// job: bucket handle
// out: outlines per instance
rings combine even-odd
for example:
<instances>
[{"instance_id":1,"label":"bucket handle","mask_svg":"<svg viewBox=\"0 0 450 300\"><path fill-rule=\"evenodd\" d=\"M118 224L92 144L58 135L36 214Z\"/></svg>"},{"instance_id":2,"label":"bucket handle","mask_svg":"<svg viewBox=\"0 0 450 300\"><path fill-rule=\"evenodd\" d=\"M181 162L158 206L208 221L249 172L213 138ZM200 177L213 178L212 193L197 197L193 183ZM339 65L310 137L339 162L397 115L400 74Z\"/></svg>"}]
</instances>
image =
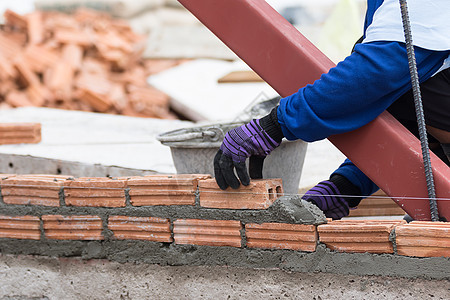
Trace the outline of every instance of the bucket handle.
<instances>
[{"instance_id":1,"label":"bucket handle","mask_svg":"<svg viewBox=\"0 0 450 300\"><path fill-rule=\"evenodd\" d=\"M206 137L206 138L213 139L218 135L220 136L220 134L218 134L218 132L210 130L205 130L207 131L197 132L187 133L174 136L159 136L158 138L160 142L177 142L189 140L198 139Z\"/></svg>"}]
</instances>

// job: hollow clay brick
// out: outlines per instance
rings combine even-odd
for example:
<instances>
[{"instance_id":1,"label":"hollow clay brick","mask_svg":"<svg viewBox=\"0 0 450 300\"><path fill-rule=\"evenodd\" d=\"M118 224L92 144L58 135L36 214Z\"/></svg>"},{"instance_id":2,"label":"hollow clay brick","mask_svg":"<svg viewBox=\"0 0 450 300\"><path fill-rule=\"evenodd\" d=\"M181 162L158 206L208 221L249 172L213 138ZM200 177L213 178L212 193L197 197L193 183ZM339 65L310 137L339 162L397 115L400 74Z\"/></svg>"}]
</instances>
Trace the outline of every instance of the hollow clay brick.
<instances>
[{"instance_id":1,"label":"hollow clay brick","mask_svg":"<svg viewBox=\"0 0 450 300\"><path fill-rule=\"evenodd\" d=\"M113 231L114 238L119 239L144 240L159 242L173 242L171 235L170 223L168 219L149 217L141 217L119 216L110 216L108 223L108 228Z\"/></svg>"},{"instance_id":2,"label":"hollow clay brick","mask_svg":"<svg viewBox=\"0 0 450 300\"><path fill-rule=\"evenodd\" d=\"M44 215L42 217L45 237L49 239L68 240L103 240L102 231L102 221L100 217L96 216L88 216L74 215L70 216L54 215Z\"/></svg>"},{"instance_id":3,"label":"hollow clay brick","mask_svg":"<svg viewBox=\"0 0 450 300\"><path fill-rule=\"evenodd\" d=\"M62 50L62 59L68 63L73 69L73 70L77 70L80 69L82 61L83 55L83 49L79 46L75 44L68 44L64 46Z\"/></svg>"},{"instance_id":4,"label":"hollow clay brick","mask_svg":"<svg viewBox=\"0 0 450 300\"><path fill-rule=\"evenodd\" d=\"M339 221L333 221L329 223L318 226L319 240L329 248L341 252L358 252L381 253L393 253L393 246L389 239L390 233L396 225L402 224L406 221L392 221L386 220L382 221L374 220L341 220Z\"/></svg>"},{"instance_id":5,"label":"hollow clay brick","mask_svg":"<svg viewBox=\"0 0 450 300\"><path fill-rule=\"evenodd\" d=\"M210 175L198 174L187 174L161 175L151 175L140 177L130 177L127 181L127 186L129 189L130 201L132 205L137 206L170 205L195 205L195 194L200 180L210 178Z\"/></svg>"},{"instance_id":6,"label":"hollow clay brick","mask_svg":"<svg viewBox=\"0 0 450 300\"><path fill-rule=\"evenodd\" d=\"M40 221L38 217L32 216L0 216L0 238L23 239L27 239L40 240Z\"/></svg>"},{"instance_id":7,"label":"hollow clay brick","mask_svg":"<svg viewBox=\"0 0 450 300\"><path fill-rule=\"evenodd\" d=\"M20 91L16 90L12 90L6 95L5 99L6 103L7 103L13 107L18 107L33 106L33 103L30 101L25 92Z\"/></svg>"},{"instance_id":8,"label":"hollow clay brick","mask_svg":"<svg viewBox=\"0 0 450 300\"><path fill-rule=\"evenodd\" d=\"M287 249L303 251L315 251L318 237L315 225L292 224L276 223L264 223L262 224L250 223L245 225L245 229L247 240L247 247L252 248L281 249Z\"/></svg>"},{"instance_id":9,"label":"hollow clay brick","mask_svg":"<svg viewBox=\"0 0 450 300\"><path fill-rule=\"evenodd\" d=\"M44 30L43 26L42 13L38 11L34 11L25 17L27 25L28 40L30 44L37 44L42 42L44 38Z\"/></svg>"},{"instance_id":10,"label":"hollow clay brick","mask_svg":"<svg viewBox=\"0 0 450 300\"><path fill-rule=\"evenodd\" d=\"M124 188L125 188L126 181L121 179L101 177L84 177L80 178L77 178L69 182L64 186L65 202L69 206L107 207L124 207L126 201Z\"/></svg>"},{"instance_id":11,"label":"hollow clay brick","mask_svg":"<svg viewBox=\"0 0 450 300\"><path fill-rule=\"evenodd\" d=\"M0 144L8 144L31 143L39 143L41 140L41 123L0 123Z\"/></svg>"},{"instance_id":12,"label":"hollow clay brick","mask_svg":"<svg viewBox=\"0 0 450 300\"><path fill-rule=\"evenodd\" d=\"M196 245L219 246L241 247L241 240L240 231L242 228L240 221L226 220L208 220L186 219L179 219L175 221L173 230L174 234L174 239L176 244L191 244Z\"/></svg>"},{"instance_id":13,"label":"hollow clay brick","mask_svg":"<svg viewBox=\"0 0 450 300\"><path fill-rule=\"evenodd\" d=\"M395 201L389 198L381 189L374 194L367 198L363 199L356 209L350 210L349 217L370 216L376 216L399 215L404 215L405 213L396 203Z\"/></svg>"},{"instance_id":14,"label":"hollow clay brick","mask_svg":"<svg viewBox=\"0 0 450 300\"><path fill-rule=\"evenodd\" d=\"M17 54L21 52L21 48L19 44L10 37L5 35L0 32L0 51L6 58L11 59L18 55Z\"/></svg>"},{"instance_id":15,"label":"hollow clay brick","mask_svg":"<svg viewBox=\"0 0 450 300\"><path fill-rule=\"evenodd\" d=\"M16 13L13 11L9 9L7 9L4 13L4 17L7 25L14 26L14 27L23 29L27 28L27 21L25 17L21 15Z\"/></svg>"},{"instance_id":16,"label":"hollow clay brick","mask_svg":"<svg viewBox=\"0 0 450 300\"><path fill-rule=\"evenodd\" d=\"M59 192L69 176L53 175L18 175L0 181L1 189L1 193L5 204L27 205L60 206Z\"/></svg>"},{"instance_id":17,"label":"hollow clay brick","mask_svg":"<svg viewBox=\"0 0 450 300\"><path fill-rule=\"evenodd\" d=\"M24 56L20 56L14 60L14 66L16 70L18 75L18 79L21 84L26 87L30 85L38 85L40 84L40 80L38 76L33 72L29 66L25 57Z\"/></svg>"},{"instance_id":18,"label":"hollow clay brick","mask_svg":"<svg viewBox=\"0 0 450 300\"><path fill-rule=\"evenodd\" d=\"M42 45L30 44L25 49L23 53L24 58L28 65L33 71L38 73L42 73L48 68L52 67L59 59L59 55L54 51Z\"/></svg>"},{"instance_id":19,"label":"hollow clay brick","mask_svg":"<svg viewBox=\"0 0 450 300\"><path fill-rule=\"evenodd\" d=\"M82 88L81 90L80 88L77 98L82 101L92 106L96 111L100 112L104 112L108 110L111 106L112 102L107 96L103 96L88 89L84 88Z\"/></svg>"},{"instance_id":20,"label":"hollow clay brick","mask_svg":"<svg viewBox=\"0 0 450 300\"><path fill-rule=\"evenodd\" d=\"M395 230L397 249L399 255L423 257L450 257L450 223L446 222L429 222L415 221L408 224L401 225L396 227Z\"/></svg>"},{"instance_id":21,"label":"hollow clay brick","mask_svg":"<svg viewBox=\"0 0 450 300\"><path fill-rule=\"evenodd\" d=\"M238 189L233 189L230 187L225 190L220 189L214 179L207 180L203 180L199 182L200 200L201 207L231 209L267 209L277 199L283 195L283 191L281 179L268 179L252 180L249 186L245 186L241 185Z\"/></svg>"}]
</instances>

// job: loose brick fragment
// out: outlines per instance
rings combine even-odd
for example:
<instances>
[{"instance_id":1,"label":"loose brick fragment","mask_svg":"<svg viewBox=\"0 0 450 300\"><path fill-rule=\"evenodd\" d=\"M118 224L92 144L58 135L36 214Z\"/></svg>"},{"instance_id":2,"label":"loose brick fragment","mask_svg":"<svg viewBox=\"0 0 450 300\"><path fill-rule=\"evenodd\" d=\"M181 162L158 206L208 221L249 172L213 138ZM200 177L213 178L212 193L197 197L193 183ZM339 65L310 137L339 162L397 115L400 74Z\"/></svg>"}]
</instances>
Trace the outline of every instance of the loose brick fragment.
<instances>
[{"instance_id":1,"label":"loose brick fragment","mask_svg":"<svg viewBox=\"0 0 450 300\"><path fill-rule=\"evenodd\" d=\"M102 221L100 217L96 216L74 215L70 216L54 215L44 215L42 217L45 237L49 239L66 240L103 240L102 229Z\"/></svg>"},{"instance_id":2,"label":"loose brick fragment","mask_svg":"<svg viewBox=\"0 0 450 300\"><path fill-rule=\"evenodd\" d=\"M82 178L77 178L69 182L65 185L64 190L66 205L71 206L105 207L124 207L126 202L124 189L126 184L126 181L122 179L101 177L80 177Z\"/></svg>"},{"instance_id":3,"label":"loose brick fragment","mask_svg":"<svg viewBox=\"0 0 450 300\"><path fill-rule=\"evenodd\" d=\"M341 220L339 221L333 221L329 223L318 226L319 240L329 248L341 252L357 252L380 253L393 253L393 246L389 239L390 234L395 226L405 223L405 221L354 220Z\"/></svg>"},{"instance_id":4,"label":"loose brick fragment","mask_svg":"<svg viewBox=\"0 0 450 300\"><path fill-rule=\"evenodd\" d=\"M61 188L70 176L52 175L45 175L33 174L31 175L18 175L6 178L0 181L2 198L5 204L28 205L33 205L52 206L56 207L60 205L60 200L59 195Z\"/></svg>"},{"instance_id":5,"label":"loose brick fragment","mask_svg":"<svg viewBox=\"0 0 450 300\"><path fill-rule=\"evenodd\" d=\"M196 174L157 175L151 175L140 177L130 177L127 181L127 186L129 189L130 200L132 205L137 206L170 205L195 205L195 193L197 189L199 181L203 179L210 178L210 175Z\"/></svg>"},{"instance_id":6,"label":"loose brick fragment","mask_svg":"<svg viewBox=\"0 0 450 300\"><path fill-rule=\"evenodd\" d=\"M113 231L114 238L119 239L144 240L159 242L173 242L171 235L170 223L168 219L149 217L141 217L119 216L110 216L108 223L108 228Z\"/></svg>"},{"instance_id":7,"label":"loose brick fragment","mask_svg":"<svg viewBox=\"0 0 450 300\"><path fill-rule=\"evenodd\" d=\"M241 247L241 240L240 231L242 227L240 221L226 220L209 220L187 219L179 219L174 222L174 239L176 244L191 244L196 245L219 246Z\"/></svg>"},{"instance_id":8,"label":"loose brick fragment","mask_svg":"<svg viewBox=\"0 0 450 300\"><path fill-rule=\"evenodd\" d=\"M318 237L315 225L292 224L278 223L264 223L262 224L250 223L245 225L245 229L247 240L247 247L254 248L279 249L287 249L305 251L315 251Z\"/></svg>"},{"instance_id":9,"label":"loose brick fragment","mask_svg":"<svg viewBox=\"0 0 450 300\"><path fill-rule=\"evenodd\" d=\"M25 93L21 91L13 90L6 95L5 99L6 103L12 106L13 107L20 107L33 106L33 104Z\"/></svg>"},{"instance_id":10,"label":"loose brick fragment","mask_svg":"<svg viewBox=\"0 0 450 300\"><path fill-rule=\"evenodd\" d=\"M110 100L107 96L103 96L88 89L80 89L77 98L82 101L91 106L97 111L100 112L104 112L108 110L112 105L112 100Z\"/></svg>"},{"instance_id":11,"label":"loose brick fragment","mask_svg":"<svg viewBox=\"0 0 450 300\"><path fill-rule=\"evenodd\" d=\"M36 44L41 43L44 39L44 30L43 26L42 13L38 11L36 11L27 15L25 18L27 25L28 41L32 44Z\"/></svg>"},{"instance_id":12,"label":"loose brick fragment","mask_svg":"<svg viewBox=\"0 0 450 300\"><path fill-rule=\"evenodd\" d=\"M27 21L25 17L20 15L9 9L8 9L4 12L4 16L7 25L14 27L18 29L26 29L27 27Z\"/></svg>"},{"instance_id":13,"label":"loose brick fragment","mask_svg":"<svg viewBox=\"0 0 450 300\"><path fill-rule=\"evenodd\" d=\"M27 62L25 57L21 56L14 60L14 66L17 72L19 81L22 86L27 87L31 85L38 85L40 84L40 80L38 76L31 70Z\"/></svg>"},{"instance_id":14,"label":"loose brick fragment","mask_svg":"<svg viewBox=\"0 0 450 300\"><path fill-rule=\"evenodd\" d=\"M41 140L41 123L0 123L0 144L9 144L32 143L39 143Z\"/></svg>"},{"instance_id":15,"label":"loose brick fragment","mask_svg":"<svg viewBox=\"0 0 450 300\"><path fill-rule=\"evenodd\" d=\"M450 257L450 223L446 222L431 222L415 221L408 224L401 225L396 227L395 230L397 249L398 254L407 256L428 257Z\"/></svg>"},{"instance_id":16,"label":"loose brick fragment","mask_svg":"<svg viewBox=\"0 0 450 300\"><path fill-rule=\"evenodd\" d=\"M223 191L218 186L214 178L207 180L203 180L199 182L200 200L200 205L204 207L213 208L238 209L267 209L277 199L283 195L283 191L281 179L270 179L252 180L249 186L245 186L241 185L238 189L233 189L230 187Z\"/></svg>"},{"instance_id":17,"label":"loose brick fragment","mask_svg":"<svg viewBox=\"0 0 450 300\"><path fill-rule=\"evenodd\" d=\"M40 240L40 221L38 217L32 216L4 216L0 215L0 238L21 239L25 239Z\"/></svg>"}]
</instances>

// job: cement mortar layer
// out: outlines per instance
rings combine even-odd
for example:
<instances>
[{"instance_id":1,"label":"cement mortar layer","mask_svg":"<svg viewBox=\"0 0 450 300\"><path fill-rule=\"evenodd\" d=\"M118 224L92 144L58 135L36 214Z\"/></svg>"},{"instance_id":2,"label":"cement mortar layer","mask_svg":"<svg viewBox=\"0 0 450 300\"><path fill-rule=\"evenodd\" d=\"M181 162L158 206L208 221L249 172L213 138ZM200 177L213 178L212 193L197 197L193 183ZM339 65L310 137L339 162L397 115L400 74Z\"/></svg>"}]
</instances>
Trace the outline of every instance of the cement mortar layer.
<instances>
[{"instance_id":1,"label":"cement mortar layer","mask_svg":"<svg viewBox=\"0 0 450 300\"><path fill-rule=\"evenodd\" d=\"M188 205L170 206L145 206L139 207L131 205L128 192L125 192L126 198L126 207L116 208L92 207L77 207L71 206L49 207L33 205L10 205L4 204L0 195L0 211L2 215L9 215L14 216L25 215L40 216L49 214L76 215L96 215L105 219L109 216L117 215L136 216L147 216L164 218L168 218L172 220L179 219L198 219L221 220L240 220L243 224L250 223L277 222L282 223L313 224L321 224L326 223L326 218L319 208L295 196L284 196L279 198L275 203L265 210L248 210L216 209L199 207L198 192L196 196L196 205L192 206ZM64 205L64 193L60 191L60 203Z\"/></svg>"},{"instance_id":2,"label":"cement mortar layer","mask_svg":"<svg viewBox=\"0 0 450 300\"><path fill-rule=\"evenodd\" d=\"M278 269L286 271L306 273L326 273L363 276L368 275L445 280L450 280L450 258L417 258L387 254L351 253L340 253L329 250L323 244L319 244L315 252L306 252L287 250L276 250L224 247L185 245L178 245L171 243L163 243L127 240L83 241L61 241L49 240L43 241L0 239L0 253L4 254L49 256L54 257L79 257L86 260L95 259L105 259L122 263L136 263L155 264L163 266L227 266L249 268Z\"/></svg>"},{"instance_id":3,"label":"cement mortar layer","mask_svg":"<svg viewBox=\"0 0 450 300\"><path fill-rule=\"evenodd\" d=\"M409 279L378 276L335 275L331 274L290 272L279 270L255 269L215 266L165 266L129 263L120 263L103 260L84 260L77 258L67 258L63 259L47 257L0 255L0 299L43 299L206 299L324 299L349 299L400 299L405 300L426 299L441 300L448 299L448 280Z\"/></svg>"}]
</instances>

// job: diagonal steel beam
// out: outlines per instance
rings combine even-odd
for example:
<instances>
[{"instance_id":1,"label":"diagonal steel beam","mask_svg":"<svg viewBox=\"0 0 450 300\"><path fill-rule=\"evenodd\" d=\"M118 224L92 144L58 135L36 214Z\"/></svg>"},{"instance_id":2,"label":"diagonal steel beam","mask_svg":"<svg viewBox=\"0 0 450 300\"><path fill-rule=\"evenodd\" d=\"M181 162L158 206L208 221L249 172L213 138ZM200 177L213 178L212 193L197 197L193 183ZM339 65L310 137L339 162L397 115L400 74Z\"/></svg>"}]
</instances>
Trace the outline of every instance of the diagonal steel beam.
<instances>
[{"instance_id":1,"label":"diagonal steel beam","mask_svg":"<svg viewBox=\"0 0 450 300\"><path fill-rule=\"evenodd\" d=\"M178 0L282 96L287 96L295 92L301 87L316 80L335 65L331 61L268 4L262 0ZM398 203L409 215L418 220L430 220L430 211L421 152L419 141L390 114L385 112L372 122L352 132L333 136L328 139L349 158L382 189ZM437 201L440 215L450 221L450 169L432 153L431 157L435 179Z\"/></svg>"}]
</instances>

